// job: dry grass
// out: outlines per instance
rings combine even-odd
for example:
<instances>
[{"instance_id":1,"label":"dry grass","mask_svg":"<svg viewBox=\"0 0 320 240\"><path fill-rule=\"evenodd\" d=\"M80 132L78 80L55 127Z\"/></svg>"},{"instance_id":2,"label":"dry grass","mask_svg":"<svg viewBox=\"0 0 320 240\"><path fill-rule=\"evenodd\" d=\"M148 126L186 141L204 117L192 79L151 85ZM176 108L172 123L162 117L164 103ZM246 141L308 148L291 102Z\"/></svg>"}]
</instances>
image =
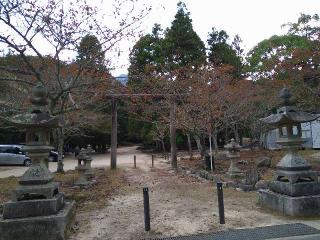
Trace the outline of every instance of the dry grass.
<instances>
[{"instance_id":1,"label":"dry grass","mask_svg":"<svg viewBox=\"0 0 320 240\"><path fill-rule=\"evenodd\" d=\"M6 202L6 201L10 200L12 192L13 189L17 187L18 183L18 179L15 177L10 177L8 178L4 178L0 179L0 203Z\"/></svg>"},{"instance_id":2,"label":"dry grass","mask_svg":"<svg viewBox=\"0 0 320 240\"><path fill-rule=\"evenodd\" d=\"M77 180L78 175L77 171L71 170L64 173L58 173L54 174L55 180L60 183L60 192L64 192L66 194L66 198L69 199L76 200L77 208L78 212L95 210L108 204L108 199L113 192L125 183L124 171L120 169L114 171L102 169L94 169L95 175L95 184L88 188L75 188L73 183ZM12 190L18 185L18 178L14 177L0 179L0 203L3 203L11 199Z\"/></svg>"}]
</instances>

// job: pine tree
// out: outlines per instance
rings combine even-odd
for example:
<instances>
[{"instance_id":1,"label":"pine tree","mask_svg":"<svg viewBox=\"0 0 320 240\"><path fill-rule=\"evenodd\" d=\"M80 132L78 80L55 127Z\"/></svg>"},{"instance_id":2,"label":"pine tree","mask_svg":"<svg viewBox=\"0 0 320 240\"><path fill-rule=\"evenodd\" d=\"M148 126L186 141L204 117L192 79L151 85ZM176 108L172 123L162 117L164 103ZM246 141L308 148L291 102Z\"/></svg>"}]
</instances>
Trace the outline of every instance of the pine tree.
<instances>
[{"instance_id":1,"label":"pine tree","mask_svg":"<svg viewBox=\"0 0 320 240\"><path fill-rule=\"evenodd\" d=\"M164 43L164 48L166 51L166 63L169 69L173 69L184 66L191 65L197 66L205 62L206 57L205 54L205 48L204 44L201 40L197 34L193 29L192 23L192 19L190 17L190 13L188 12L185 4L179 1L178 5L178 10L172 23L171 27L166 31Z\"/></svg>"},{"instance_id":2,"label":"pine tree","mask_svg":"<svg viewBox=\"0 0 320 240\"><path fill-rule=\"evenodd\" d=\"M130 61L130 66L128 70L128 76L129 78L128 85L135 88L143 85L142 81L149 72L153 70L161 71L161 67L163 66L164 62L164 55L162 49L163 38L161 38L162 32L161 26L159 24L155 24L152 31L152 34L148 34L144 36L142 36L134 46L131 52L129 57Z\"/></svg>"},{"instance_id":3,"label":"pine tree","mask_svg":"<svg viewBox=\"0 0 320 240\"><path fill-rule=\"evenodd\" d=\"M228 44L229 36L224 30L219 31L212 27L212 31L209 35L207 40L209 47L209 62L213 63L214 65L218 66L222 64L227 64L232 66L234 70L233 71L234 75L239 76L241 72L242 64L242 55L241 57L243 51L240 46L241 41L240 36L236 35L233 41L232 45Z\"/></svg>"},{"instance_id":4,"label":"pine tree","mask_svg":"<svg viewBox=\"0 0 320 240\"><path fill-rule=\"evenodd\" d=\"M77 62L79 63L85 68L89 70L96 71L102 71L106 70L105 63L105 54L99 41L96 36L92 35L87 35L82 38L80 43L78 47L78 51Z\"/></svg>"}]
</instances>

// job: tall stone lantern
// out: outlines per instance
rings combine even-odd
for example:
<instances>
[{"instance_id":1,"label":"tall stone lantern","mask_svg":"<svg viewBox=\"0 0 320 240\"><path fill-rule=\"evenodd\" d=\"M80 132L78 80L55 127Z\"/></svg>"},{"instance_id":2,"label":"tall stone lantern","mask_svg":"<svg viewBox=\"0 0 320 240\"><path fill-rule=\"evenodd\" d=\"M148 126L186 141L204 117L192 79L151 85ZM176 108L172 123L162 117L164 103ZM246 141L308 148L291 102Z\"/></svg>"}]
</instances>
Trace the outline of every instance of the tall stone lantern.
<instances>
[{"instance_id":1,"label":"tall stone lantern","mask_svg":"<svg viewBox=\"0 0 320 240\"><path fill-rule=\"evenodd\" d=\"M47 91L40 83L33 88L30 100L33 106L32 113L19 114L9 119L4 119L15 126L26 131L26 144L24 148L25 151L32 161L32 165L22 176L19 180L19 185L13 192L12 200L3 204L3 213L0 217L0 240L9 239L19 240L26 239L58 239L64 240L67 226L71 224L75 211L75 206L74 202L66 201L63 193L59 192L58 183L54 181L53 175L48 168L48 160L49 152L52 148L50 145L50 134L52 129L61 126L62 123L59 117L53 117L43 110L48 103L47 98Z\"/></svg>"},{"instance_id":2,"label":"tall stone lantern","mask_svg":"<svg viewBox=\"0 0 320 240\"><path fill-rule=\"evenodd\" d=\"M316 115L300 111L295 107L291 101L291 94L287 88L280 90L281 106L277 111L277 114L273 114L265 118L261 119L261 121L275 128L278 128L279 136L277 143L281 145L287 152L277 165L274 175L274 179L270 184L269 189L259 191L259 202L264 206L280 212L285 215L298 216L305 216L320 215L320 185L318 181L318 173L312 170L310 164L303 157L299 156L297 151L306 140L302 136L302 132L301 123L313 121L319 117Z\"/></svg>"}]
</instances>

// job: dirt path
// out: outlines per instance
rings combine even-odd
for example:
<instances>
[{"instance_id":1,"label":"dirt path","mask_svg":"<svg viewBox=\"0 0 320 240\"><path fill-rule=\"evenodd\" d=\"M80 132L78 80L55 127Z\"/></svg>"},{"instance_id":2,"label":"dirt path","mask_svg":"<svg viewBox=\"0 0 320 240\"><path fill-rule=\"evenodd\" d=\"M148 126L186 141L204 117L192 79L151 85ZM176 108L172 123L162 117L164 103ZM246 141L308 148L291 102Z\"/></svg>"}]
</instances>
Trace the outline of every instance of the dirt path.
<instances>
[{"instance_id":1,"label":"dirt path","mask_svg":"<svg viewBox=\"0 0 320 240\"><path fill-rule=\"evenodd\" d=\"M109 239L115 240L138 239L150 237L184 235L216 231L232 228L239 228L261 226L278 224L288 222L297 222L294 220L290 220L261 211L256 204L257 200L257 195L255 192L249 193L240 192L233 189L224 189L226 216L226 224L221 226L218 222L218 212L216 192L213 184L208 181L187 176L178 175L169 168L168 164L162 163L158 163L154 170L126 168L126 176L128 181L128 185L119 190L118 194L111 200L108 206L98 211L79 214L77 219L82 227L75 235L70 238L73 240L96 240ZM151 224L152 231L148 233L144 233L143 203L142 188L148 185L150 194Z\"/></svg>"},{"instance_id":2,"label":"dirt path","mask_svg":"<svg viewBox=\"0 0 320 240\"><path fill-rule=\"evenodd\" d=\"M146 170L151 166L151 156L142 152L137 150L137 146L129 146L124 147L118 147L117 165L120 167L128 167L133 166L133 156L136 155L137 162L137 166ZM18 177L22 175L27 169L26 167L22 166L0 166L0 178L4 178L12 176ZM105 154L99 154L93 155L92 167L96 168L99 167L106 167L110 166L110 153ZM64 160L64 169L65 171L69 170L73 170L77 164L77 160L72 156L67 156ZM51 172L55 172L57 168L57 162L49 162L49 168Z\"/></svg>"}]
</instances>

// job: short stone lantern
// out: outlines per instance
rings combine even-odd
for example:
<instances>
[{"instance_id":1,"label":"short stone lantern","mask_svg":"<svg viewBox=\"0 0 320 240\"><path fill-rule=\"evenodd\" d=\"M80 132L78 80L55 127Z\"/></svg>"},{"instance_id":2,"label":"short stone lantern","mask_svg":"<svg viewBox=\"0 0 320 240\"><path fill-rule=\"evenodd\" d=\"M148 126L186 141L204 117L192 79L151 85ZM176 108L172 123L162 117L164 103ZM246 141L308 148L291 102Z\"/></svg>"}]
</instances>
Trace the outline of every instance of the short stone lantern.
<instances>
[{"instance_id":1,"label":"short stone lantern","mask_svg":"<svg viewBox=\"0 0 320 240\"><path fill-rule=\"evenodd\" d=\"M268 190L259 190L259 202L264 206L280 212L285 215L298 216L307 216L320 215L320 185L318 181L318 173L312 170L310 165L305 159L298 155L297 151L306 140L302 136L301 123L308 122L316 120L319 116L300 111L295 107L291 101L291 94L287 88L280 90L281 106L276 113L260 120L274 128L278 128L279 136L277 143L287 150L286 154L277 165L274 175L274 179L270 184Z\"/></svg>"},{"instance_id":2,"label":"short stone lantern","mask_svg":"<svg viewBox=\"0 0 320 240\"><path fill-rule=\"evenodd\" d=\"M88 144L87 147L86 151L87 155L86 162L86 168L85 175L90 178L93 177L94 173L93 172L92 165L91 167L92 159L91 155L93 152L93 150L90 144Z\"/></svg>"},{"instance_id":3,"label":"short stone lantern","mask_svg":"<svg viewBox=\"0 0 320 240\"><path fill-rule=\"evenodd\" d=\"M227 174L232 178L243 176L243 174L242 172L237 166L236 160L239 159L240 155L240 147L241 147L232 137L231 142L224 146L224 148L228 150L227 157L230 158L230 165Z\"/></svg>"},{"instance_id":4,"label":"short stone lantern","mask_svg":"<svg viewBox=\"0 0 320 240\"><path fill-rule=\"evenodd\" d=\"M30 101L33 105L34 110L30 113L19 114L9 119L4 119L11 124L26 131L26 145L24 149L32 161L32 165L22 176L19 180L19 185L13 192L13 196L11 201L4 203L3 208L3 213L0 217L0 240L11 239L19 240L26 239L65 239L66 228L70 227L70 225L75 214L75 201L66 201L63 193L59 192L58 183L54 181L54 177L47 167L49 151L53 149L50 145L50 133L53 128L57 128L63 124L59 117L53 117L44 111L44 107L48 104L47 95L47 91L42 84L37 84L33 89Z\"/></svg>"},{"instance_id":5,"label":"short stone lantern","mask_svg":"<svg viewBox=\"0 0 320 240\"><path fill-rule=\"evenodd\" d=\"M78 156L78 164L75 169L76 170L79 172L79 178L76 180L75 185L80 187L87 186L89 183L86 176L85 177L85 172L87 169L87 158L88 158L86 149L85 148L81 148L81 149Z\"/></svg>"},{"instance_id":6,"label":"short stone lantern","mask_svg":"<svg viewBox=\"0 0 320 240\"><path fill-rule=\"evenodd\" d=\"M87 152L85 148L81 148L77 158L78 164L75 168L75 170L82 171L80 170L85 170L86 168L86 162L87 156Z\"/></svg>"}]
</instances>

